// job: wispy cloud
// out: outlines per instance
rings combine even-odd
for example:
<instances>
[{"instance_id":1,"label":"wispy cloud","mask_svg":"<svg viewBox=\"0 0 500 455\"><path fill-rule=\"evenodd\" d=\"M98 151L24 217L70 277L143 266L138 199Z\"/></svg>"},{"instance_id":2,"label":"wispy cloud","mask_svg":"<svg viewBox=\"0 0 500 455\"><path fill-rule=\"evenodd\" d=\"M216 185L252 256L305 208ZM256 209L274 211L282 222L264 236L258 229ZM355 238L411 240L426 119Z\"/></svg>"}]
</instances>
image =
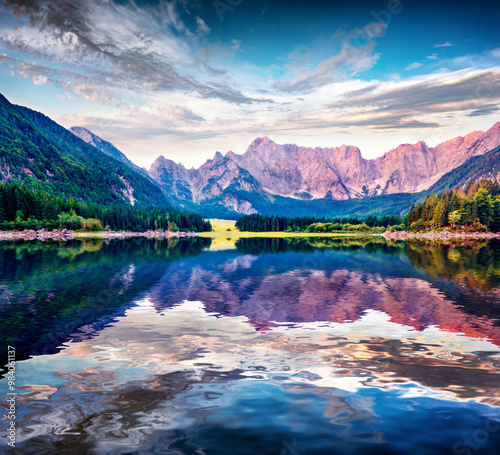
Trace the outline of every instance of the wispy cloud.
<instances>
[{"instance_id":1,"label":"wispy cloud","mask_svg":"<svg viewBox=\"0 0 500 455\"><path fill-rule=\"evenodd\" d=\"M434 47L439 48L447 47L451 47L455 45L451 42L447 41L441 44L434 44Z\"/></svg>"},{"instance_id":2,"label":"wispy cloud","mask_svg":"<svg viewBox=\"0 0 500 455\"><path fill-rule=\"evenodd\" d=\"M410 121L417 127L416 121L423 122L435 114L446 116L467 112L471 115L484 115L494 112L492 102L500 102L500 68L478 71L466 70L432 76L390 84L384 84L380 83L376 89L371 85L369 93L333 103L328 106L332 113L341 112L344 117L349 111L349 121L358 124L376 125L395 128Z\"/></svg>"},{"instance_id":3,"label":"wispy cloud","mask_svg":"<svg viewBox=\"0 0 500 455\"><path fill-rule=\"evenodd\" d=\"M208 34L211 30L206 24L202 18L198 17L196 20L197 24L197 31L199 35L204 35Z\"/></svg>"},{"instance_id":4,"label":"wispy cloud","mask_svg":"<svg viewBox=\"0 0 500 455\"><path fill-rule=\"evenodd\" d=\"M380 57L380 54L374 54L373 49L374 45L372 44L361 48L353 47L344 47L338 54L320 62L316 67L310 70L305 70L296 75L291 81L279 83L276 87L280 90L291 93L309 93L330 83L339 80L345 79L348 75L353 76L362 71L371 68L377 61Z\"/></svg>"},{"instance_id":5,"label":"wispy cloud","mask_svg":"<svg viewBox=\"0 0 500 455\"><path fill-rule=\"evenodd\" d=\"M364 29L357 28L350 30L343 28L336 31L332 36L332 40L341 42L341 47L339 52L332 56L319 62L315 67L309 68L309 62L310 54L306 47L297 47L288 57L289 61L288 66L292 75L291 79L276 84L276 89L289 93L308 93L336 81L355 76L359 73L372 68L380 58L381 53L375 53L376 39L385 35L388 24L381 22L373 25L368 35Z\"/></svg>"},{"instance_id":6,"label":"wispy cloud","mask_svg":"<svg viewBox=\"0 0 500 455\"><path fill-rule=\"evenodd\" d=\"M423 64L419 62L414 62L406 67L405 70L411 70L419 68L423 66Z\"/></svg>"},{"instance_id":7,"label":"wispy cloud","mask_svg":"<svg viewBox=\"0 0 500 455\"><path fill-rule=\"evenodd\" d=\"M296 33L289 41L280 39L280 46L258 44L261 37L235 32L229 22L212 22L203 2L186 0L139 1L135 0L37 0L0 0L0 70L2 75L11 78L22 87L28 86L47 97L57 96L57 112L84 112L90 115L79 119L82 124L127 151L136 149L152 160L168 146L169 154L176 146L181 160L185 159L187 147L193 153L213 155L213 149L232 148L236 136L247 145L257 135L283 135L288 142L296 134L312 145L337 145L339 131L355 144L367 134L419 135L443 125L488 121L500 112L500 71L497 67L500 50L478 49L476 54L457 55L445 60L446 48L457 45L437 37L431 51L422 44L416 61L403 69L399 51L395 60L386 41L383 56L377 46L392 25L379 21L360 28L340 27L337 31L325 29L318 40L301 39L311 33ZM66 126L72 126L80 121L61 116ZM262 26L249 25L262 33Z\"/></svg>"}]
</instances>

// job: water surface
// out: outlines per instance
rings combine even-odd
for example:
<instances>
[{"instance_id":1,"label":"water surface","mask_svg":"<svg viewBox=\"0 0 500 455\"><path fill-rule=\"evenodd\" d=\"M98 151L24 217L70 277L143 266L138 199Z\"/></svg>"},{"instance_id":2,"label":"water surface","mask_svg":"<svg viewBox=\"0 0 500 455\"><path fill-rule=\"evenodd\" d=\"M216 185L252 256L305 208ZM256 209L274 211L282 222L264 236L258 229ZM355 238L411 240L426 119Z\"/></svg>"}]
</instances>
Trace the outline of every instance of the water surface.
<instances>
[{"instance_id":1,"label":"water surface","mask_svg":"<svg viewBox=\"0 0 500 455\"><path fill-rule=\"evenodd\" d=\"M496 242L433 246L420 243L387 243L383 241L315 239L242 239L234 249L211 251L209 239L186 239L49 242L0 243L0 307L2 350L7 343L17 347L17 451L24 454L414 454L496 454L500 449L500 249ZM0 382L3 397L6 392L6 379Z\"/></svg>"}]
</instances>

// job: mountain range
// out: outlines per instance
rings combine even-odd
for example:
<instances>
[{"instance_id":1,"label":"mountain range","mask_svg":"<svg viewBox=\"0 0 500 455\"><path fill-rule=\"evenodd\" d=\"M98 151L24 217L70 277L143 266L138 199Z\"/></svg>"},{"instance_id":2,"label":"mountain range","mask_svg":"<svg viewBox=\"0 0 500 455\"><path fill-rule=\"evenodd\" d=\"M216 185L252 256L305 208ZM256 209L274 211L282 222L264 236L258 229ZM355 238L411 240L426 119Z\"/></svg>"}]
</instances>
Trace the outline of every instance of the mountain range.
<instances>
[{"instance_id":1,"label":"mountain range","mask_svg":"<svg viewBox=\"0 0 500 455\"><path fill-rule=\"evenodd\" d=\"M457 137L430 148L423 140L414 144L402 144L376 159L364 159L358 147L350 145L328 148L303 147L292 144L278 144L266 137L256 138L242 155L228 151L225 155L218 152L198 168L188 168L160 155L148 170L136 165L113 145L84 128L76 126L67 130L44 115L22 106L15 106L0 94L0 180L23 181L27 186L91 202L128 204L146 206L173 206L198 212L207 217L232 217L254 213L301 216L336 216L405 213L414 202L424 198L431 192L439 192L475 179L500 177L500 121L486 132L478 131Z\"/></svg>"},{"instance_id":2,"label":"mountain range","mask_svg":"<svg viewBox=\"0 0 500 455\"><path fill-rule=\"evenodd\" d=\"M328 211L328 206L337 211L360 206L364 200L377 201L375 205L388 200L379 196L392 196L394 201L411 201L427 192L435 185L450 180L449 174L475 157L482 157L500 145L500 121L486 132L476 131L444 142L432 148L422 141L414 144L402 144L378 158L370 160L364 159L358 147L344 145L332 148L319 148L302 147L292 144L279 145L266 137L254 139L244 154L239 155L230 151L224 156L218 151L215 156L197 169L187 169L181 164L160 156L149 169L149 174L180 201L191 202L206 208L217 205L239 213L271 213L293 211L307 212L308 206L313 213ZM479 178L485 175L471 175L470 178ZM456 182L452 181L443 186L449 187ZM491 169L484 168L482 174L487 171L491 174ZM339 205L338 201L351 202Z\"/></svg>"}]
</instances>

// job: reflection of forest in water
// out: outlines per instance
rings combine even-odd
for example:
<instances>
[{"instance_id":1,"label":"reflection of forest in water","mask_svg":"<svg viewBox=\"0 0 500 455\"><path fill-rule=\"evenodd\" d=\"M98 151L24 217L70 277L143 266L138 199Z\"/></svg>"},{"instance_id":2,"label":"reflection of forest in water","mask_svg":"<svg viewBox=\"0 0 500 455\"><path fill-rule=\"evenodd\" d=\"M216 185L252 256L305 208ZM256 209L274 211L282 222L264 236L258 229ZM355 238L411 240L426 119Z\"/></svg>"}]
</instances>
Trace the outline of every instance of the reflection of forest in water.
<instances>
[{"instance_id":1,"label":"reflection of forest in water","mask_svg":"<svg viewBox=\"0 0 500 455\"><path fill-rule=\"evenodd\" d=\"M471 242L464 246L408 242L387 242L381 237L363 238L257 238L239 239L236 250L206 251L212 241L203 238L183 239L76 240L65 243L17 242L0 244L0 318L2 322L1 346L16 343L19 357L59 351L65 339L87 339L130 307L135 299L147 294L159 312L184 300L197 300L203 302L207 310L230 316L245 315L256 329L264 329L279 322L336 321L355 321L368 309L384 311L396 321L420 330L434 324L449 330L500 340L496 325L500 316L499 291L500 251L498 242Z\"/></svg>"},{"instance_id":2,"label":"reflection of forest in water","mask_svg":"<svg viewBox=\"0 0 500 455\"><path fill-rule=\"evenodd\" d=\"M65 339L86 339L130 306L130 302L146 291L160 279L168 265L180 258L198 254L204 248L210 245L210 239L182 239L176 238L151 240L143 238L124 240L76 240L65 242L0 242L0 318L2 329L0 341L2 347L12 344L16 345L18 360L31 355L56 353Z\"/></svg>"}]
</instances>

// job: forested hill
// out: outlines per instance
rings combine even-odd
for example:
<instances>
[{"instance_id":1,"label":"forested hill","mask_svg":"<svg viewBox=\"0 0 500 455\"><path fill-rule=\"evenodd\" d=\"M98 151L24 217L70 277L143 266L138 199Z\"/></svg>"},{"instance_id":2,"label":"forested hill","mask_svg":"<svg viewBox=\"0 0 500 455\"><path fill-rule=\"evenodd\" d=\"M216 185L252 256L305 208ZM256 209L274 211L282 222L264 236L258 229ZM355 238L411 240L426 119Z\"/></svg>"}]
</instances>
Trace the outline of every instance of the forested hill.
<instances>
[{"instance_id":1,"label":"forested hill","mask_svg":"<svg viewBox=\"0 0 500 455\"><path fill-rule=\"evenodd\" d=\"M471 181L465 188L459 186L451 191L446 191L440 194L431 193L424 201L412 206L408 215L408 226L410 230L419 231L430 229L448 227L466 229L477 231L500 231L500 184L492 180L485 179L476 183Z\"/></svg>"},{"instance_id":2,"label":"forested hill","mask_svg":"<svg viewBox=\"0 0 500 455\"><path fill-rule=\"evenodd\" d=\"M42 190L52 194L75 198L81 201L103 204L116 204L165 207L169 204L160 187L149 179L82 140L46 116L25 107L15 106L0 94L0 180L24 183L28 188Z\"/></svg>"}]
</instances>

